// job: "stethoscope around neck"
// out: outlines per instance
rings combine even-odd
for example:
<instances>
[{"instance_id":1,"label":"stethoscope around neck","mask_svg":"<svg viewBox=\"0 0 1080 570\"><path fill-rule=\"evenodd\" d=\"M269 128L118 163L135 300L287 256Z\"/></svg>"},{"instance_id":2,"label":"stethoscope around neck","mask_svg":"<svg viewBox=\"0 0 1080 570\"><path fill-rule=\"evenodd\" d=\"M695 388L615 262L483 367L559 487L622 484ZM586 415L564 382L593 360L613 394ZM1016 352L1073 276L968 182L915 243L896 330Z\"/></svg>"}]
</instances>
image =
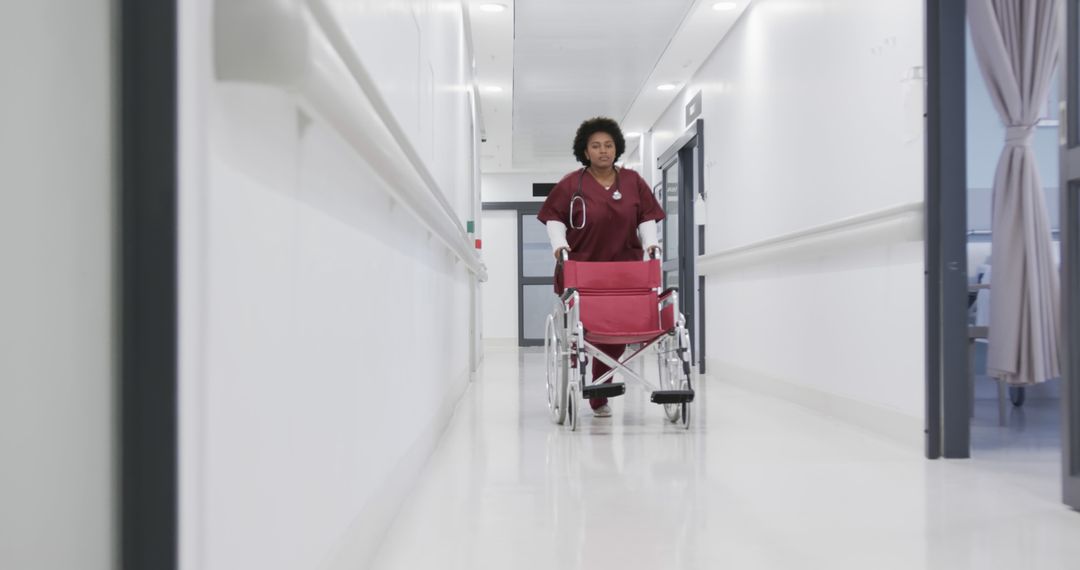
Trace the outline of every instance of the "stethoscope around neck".
<instances>
[{"instance_id":1,"label":"stethoscope around neck","mask_svg":"<svg viewBox=\"0 0 1080 570\"><path fill-rule=\"evenodd\" d=\"M570 204L569 220L571 229L580 230L584 228L586 223L586 206L582 191L583 187L583 179L589 167L584 167L581 172L576 190L571 199ZM617 201L621 199L619 170L613 164L612 168L615 174L614 191L612 194L612 198ZM575 225L574 220L575 202L579 202L581 211L581 225Z\"/></svg>"}]
</instances>

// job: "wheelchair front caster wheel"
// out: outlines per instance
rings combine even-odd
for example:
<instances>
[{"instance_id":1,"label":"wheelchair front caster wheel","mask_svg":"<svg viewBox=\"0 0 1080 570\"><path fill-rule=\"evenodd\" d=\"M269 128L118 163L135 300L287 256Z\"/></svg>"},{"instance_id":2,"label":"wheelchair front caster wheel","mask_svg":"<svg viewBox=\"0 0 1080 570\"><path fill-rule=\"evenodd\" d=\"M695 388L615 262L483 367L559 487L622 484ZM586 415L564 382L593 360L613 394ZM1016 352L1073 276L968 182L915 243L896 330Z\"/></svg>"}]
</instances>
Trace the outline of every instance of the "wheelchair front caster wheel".
<instances>
[{"instance_id":1,"label":"wheelchair front caster wheel","mask_svg":"<svg viewBox=\"0 0 1080 570\"><path fill-rule=\"evenodd\" d=\"M689 429L691 416L691 405L688 401L681 404L680 417L682 427L687 430ZM684 390L689 390L689 382L684 381L682 388Z\"/></svg>"},{"instance_id":2,"label":"wheelchair front caster wheel","mask_svg":"<svg viewBox=\"0 0 1080 570\"><path fill-rule=\"evenodd\" d=\"M567 401L565 405L566 413L566 423L571 431L576 431L578 423L579 413L577 386L572 384L567 391Z\"/></svg>"}]
</instances>

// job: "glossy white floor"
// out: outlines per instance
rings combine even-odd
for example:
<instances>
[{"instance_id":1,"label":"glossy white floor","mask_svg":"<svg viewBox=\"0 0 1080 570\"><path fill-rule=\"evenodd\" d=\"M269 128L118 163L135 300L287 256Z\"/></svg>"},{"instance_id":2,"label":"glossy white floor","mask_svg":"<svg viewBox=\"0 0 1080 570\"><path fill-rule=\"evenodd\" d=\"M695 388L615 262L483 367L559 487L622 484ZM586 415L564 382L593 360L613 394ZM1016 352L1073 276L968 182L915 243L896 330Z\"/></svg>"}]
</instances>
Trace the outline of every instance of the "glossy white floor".
<instances>
[{"instance_id":1,"label":"glossy white floor","mask_svg":"<svg viewBox=\"0 0 1080 570\"><path fill-rule=\"evenodd\" d=\"M802 408L704 379L689 433L663 421L661 410L636 390L613 402L614 418L596 419L583 413L584 426L574 434L550 424L544 402L542 357L536 350L494 349L487 351L481 377L471 386L415 490L389 531L373 567L380 569L658 569L662 568L805 569L1080 569L1080 514L1061 506L1055 481L1043 476L1057 467L1050 454L989 453L970 461L926 461L914 450Z\"/></svg>"}]
</instances>

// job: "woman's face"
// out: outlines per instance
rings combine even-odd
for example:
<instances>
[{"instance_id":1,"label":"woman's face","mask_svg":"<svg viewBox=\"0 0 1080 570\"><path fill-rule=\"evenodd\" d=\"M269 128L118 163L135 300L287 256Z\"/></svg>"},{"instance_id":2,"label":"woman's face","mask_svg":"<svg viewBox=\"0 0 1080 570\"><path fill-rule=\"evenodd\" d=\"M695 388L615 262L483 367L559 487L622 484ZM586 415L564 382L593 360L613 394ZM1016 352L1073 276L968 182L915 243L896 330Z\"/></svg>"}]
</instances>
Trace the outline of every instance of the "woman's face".
<instances>
[{"instance_id":1,"label":"woman's face","mask_svg":"<svg viewBox=\"0 0 1080 570\"><path fill-rule=\"evenodd\" d=\"M608 168L612 166L614 162L616 151L615 143L611 135L605 132L598 132L591 135L587 141L586 150L586 155L590 162L590 165L599 168Z\"/></svg>"}]
</instances>

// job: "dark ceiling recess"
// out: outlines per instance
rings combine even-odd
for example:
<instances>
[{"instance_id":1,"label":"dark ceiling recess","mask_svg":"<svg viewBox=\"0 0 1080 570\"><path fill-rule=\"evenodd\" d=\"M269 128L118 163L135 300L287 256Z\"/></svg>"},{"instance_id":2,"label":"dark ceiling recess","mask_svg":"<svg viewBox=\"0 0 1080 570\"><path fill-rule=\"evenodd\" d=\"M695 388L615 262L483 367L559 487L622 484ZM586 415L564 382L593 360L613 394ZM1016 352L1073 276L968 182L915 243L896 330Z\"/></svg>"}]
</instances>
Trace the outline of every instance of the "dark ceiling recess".
<instances>
[{"instance_id":1,"label":"dark ceiling recess","mask_svg":"<svg viewBox=\"0 0 1080 570\"><path fill-rule=\"evenodd\" d=\"M533 183L532 188L532 195L535 197L545 197L549 195L555 185L554 183Z\"/></svg>"}]
</instances>

